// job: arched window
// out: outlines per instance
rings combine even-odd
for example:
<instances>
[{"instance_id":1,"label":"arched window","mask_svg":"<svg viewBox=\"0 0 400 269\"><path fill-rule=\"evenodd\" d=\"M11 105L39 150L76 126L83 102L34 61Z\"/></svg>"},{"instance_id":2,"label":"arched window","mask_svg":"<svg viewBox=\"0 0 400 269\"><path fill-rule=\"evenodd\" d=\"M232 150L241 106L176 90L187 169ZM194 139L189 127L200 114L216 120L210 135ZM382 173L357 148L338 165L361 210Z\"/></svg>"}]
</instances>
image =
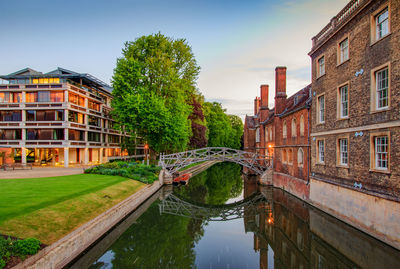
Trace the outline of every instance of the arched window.
<instances>
[{"instance_id":1,"label":"arched window","mask_svg":"<svg viewBox=\"0 0 400 269\"><path fill-rule=\"evenodd\" d=\"M288 151L288 163L291 164L293 163L293 151L294 150L290 149Z\"/></svg>"},{"instance_id":2,"label":"arched window","mask_svg":"<svg viewBox=\"0 0 400 269\"><path fill-rule=\"evenodd\" d=\"M268 140L268 127L265 127L264 138L265 136L265 142L269 141Z\"/></svg>"},{"instance_id":3,"label":"arched window","mask_svg":"<svg viewBox=\"0 0 400 269\"><path fill-rule=\"evenodd\" d=\"M285 149L283 150L282 151L282 161L283 163L287 163L287 153Z\"/></svg>"},{"instance_id":4,"label":"arched window","mask_svg":"<svg viewBox=\"0 0 400 269\"><path fill-rule=\"evenodd\" d=\"M297 136L297 132L296 119L292 119L292 122L291 127L292 131L291 133L292 137L296 137Z\"/></svg>"},{"instance_id":5,"label":"arched window","mask_svg":"<svg viewBox=\"0 0 400 269\"><path fill-rule=\"evenodd\" d=\"M301 115L300 120L300 136L304 136L304 119L303 115Z\"/></svg>"},{"instance_id":6,"label":"arched window","mask_svg":"<svg viewBox=\"0 0 400 269\"><path fill-rule=\"evenodd\" d=\"M283 134L283 138L287 138L287 130L286 121L284 121L283 124L283 132L282 130Z\"/></svg>"},{"instance_id":7,"label":"arched window","mask_svg":"<svg viewBox=\"0 0 400 269\"><path fill-rule=\"evenodd\" d=\"M304 161L304 153L302 149L303 148L299 148L297 158L297 162L299 167L303 167Z\"/></svg>"}]
</instances>

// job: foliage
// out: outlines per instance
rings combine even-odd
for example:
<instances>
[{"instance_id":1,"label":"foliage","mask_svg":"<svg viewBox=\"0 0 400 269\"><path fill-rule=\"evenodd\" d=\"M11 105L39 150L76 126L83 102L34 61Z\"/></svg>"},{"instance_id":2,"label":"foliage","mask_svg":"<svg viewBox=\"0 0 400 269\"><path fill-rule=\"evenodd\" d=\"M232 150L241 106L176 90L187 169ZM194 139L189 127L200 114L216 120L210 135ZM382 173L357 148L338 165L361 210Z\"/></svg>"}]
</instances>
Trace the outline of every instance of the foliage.
<instances>
[{"instance_id":1,"label":"foliage","mask_svg":"<svg viewBox=\"0 0 400 269\"><path fill-rule=\"evenodd\" d=\"M192 108L187 104L195 93L195 85L200 69L197 65L191 48L184 39L172 39L159 33L141 37L132 42L126 42L122 52L122 57L117 60L113 78L113 94L114 98L112 102L114 116L131 134L141 137L148 142L150 147L158 152L182 151L186 149L191 133L189 116Z\"/></svg>"},{"instance_id":2,"label":"foliage","mask_svg":"<svg viewBox=\"0 0 400 269\"><path fill-rule=\"evenodd\" d=\"M157 180L158 180L158 174L161 169L162 168L153 164L149 166L143 164L132 162L124 162L120 161L118 162L114 162L102 164L85 170L85 173L90 174L98 174L107 175L120 176L130 178L141 182L150 184Z\"/></svg>"},{"instance_id":3,"label":"foliage","mask_svg":"<svg viewBox=\"0 0 400 269\"><path fill-rule=\"evenodd\" d=\"M6 239L2 236L0 236L0 269L5 267L8 261L11 257L15 256L19 257L23 259L28 255L33 255L37 253L40 248L41 242L37 239L33 238L29 238L22 240L11 239L11 238Z\"/></svg>"},{"instance_id":4,"label":"foliage","mask_svg":"<svg viewBox=\"0 0 400 269\"><path fill-rule=\"evenodd\" d=\"M205 115L208 131L208 147L225 147L237 149L241 149L241 139L243 132L243 124L240 118L236 116L226 114L226 110L222 108L221 104L216 102L211 103L209 102L204 102L203 108Z\"/></svg>"},{"instance_id":5,"label":"foliage","mask_svg":"<svg viewBox=\"0 0 400 269\"><path fill-rule=\"evenodd\" d=\"M207 146L207 129L204 115L202 105L204 103L203 96L199 93L193 96L190 104L192 107L192 112L189 117L189 119L191 122L191 128L192 134L190 138L189 147L193 149L202 148Z\"/></svg>"}]
</instances>

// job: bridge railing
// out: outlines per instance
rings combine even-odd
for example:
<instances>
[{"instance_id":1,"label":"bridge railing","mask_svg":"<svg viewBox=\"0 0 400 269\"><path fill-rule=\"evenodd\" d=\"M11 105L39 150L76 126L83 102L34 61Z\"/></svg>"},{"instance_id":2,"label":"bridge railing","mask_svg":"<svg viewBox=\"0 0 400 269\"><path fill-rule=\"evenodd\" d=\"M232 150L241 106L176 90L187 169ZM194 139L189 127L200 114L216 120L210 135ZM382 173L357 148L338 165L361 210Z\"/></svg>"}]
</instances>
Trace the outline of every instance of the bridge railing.
<instances>
[{"instance_id":1,"label":"bridge railing","mask_svg":"<svg viewBox=\"0 0 400 269\"><path fill-rule=\"evenodd\" d=\"M192 164L204 161L226 161L238 163L254 171L259 174L268 169L271 169L273 164L273 158L270 156L261 155L256 153L249 152L233 149L221 147L210 147L208 148L203 148L165 155L161 153L160 160L160 165L171 172L175 172L182 168Z\"/></svg>"}]
</instances>

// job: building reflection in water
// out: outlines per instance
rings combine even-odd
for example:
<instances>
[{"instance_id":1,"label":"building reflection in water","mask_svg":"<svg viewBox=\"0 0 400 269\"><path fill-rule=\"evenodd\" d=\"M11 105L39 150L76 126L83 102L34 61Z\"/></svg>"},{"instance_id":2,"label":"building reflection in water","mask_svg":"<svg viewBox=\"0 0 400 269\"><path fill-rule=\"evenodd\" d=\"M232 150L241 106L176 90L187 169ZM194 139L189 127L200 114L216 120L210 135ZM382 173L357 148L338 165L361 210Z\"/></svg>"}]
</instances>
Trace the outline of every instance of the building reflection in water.
<instances>
[{"instance_id":1,"label":"building reflection in water","mask_svg":"<svg viewBox=\"0 0 400 269\"><path fill-rule=\"evenodd\" d=\"M244 196L248 197L258 191L262 192L268 201L257 205L257 215L244 213L244 224L246 232L254 232L254 250L260 253L260 268L264 269L273 267L274 268L296 268L300 269L313 268L400 268L400 252L389 246L309 205L280 189L268 188L246 183L244 187Z\"/></svg>"}]
</instances>

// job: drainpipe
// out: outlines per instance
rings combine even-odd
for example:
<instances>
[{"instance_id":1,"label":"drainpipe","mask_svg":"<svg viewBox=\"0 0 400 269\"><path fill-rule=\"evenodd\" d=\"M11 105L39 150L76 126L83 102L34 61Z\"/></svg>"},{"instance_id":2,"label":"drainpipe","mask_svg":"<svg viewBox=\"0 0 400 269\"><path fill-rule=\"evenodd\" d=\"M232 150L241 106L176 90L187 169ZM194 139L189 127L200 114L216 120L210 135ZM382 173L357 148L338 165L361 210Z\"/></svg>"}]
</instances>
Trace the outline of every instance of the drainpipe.
<instances>
[{"instance_id":1,"label":"drainpipe","mask_svg":"<svg viewBox=\"0 0 400 269\"><path fill-rule=\"evenodd\" d=\"M310 107L308 107L308 171L307 184L308 186L310 182L311 164L311 148L310 131L311 126L310 123Z\"/></svg>"}]
</instances>

